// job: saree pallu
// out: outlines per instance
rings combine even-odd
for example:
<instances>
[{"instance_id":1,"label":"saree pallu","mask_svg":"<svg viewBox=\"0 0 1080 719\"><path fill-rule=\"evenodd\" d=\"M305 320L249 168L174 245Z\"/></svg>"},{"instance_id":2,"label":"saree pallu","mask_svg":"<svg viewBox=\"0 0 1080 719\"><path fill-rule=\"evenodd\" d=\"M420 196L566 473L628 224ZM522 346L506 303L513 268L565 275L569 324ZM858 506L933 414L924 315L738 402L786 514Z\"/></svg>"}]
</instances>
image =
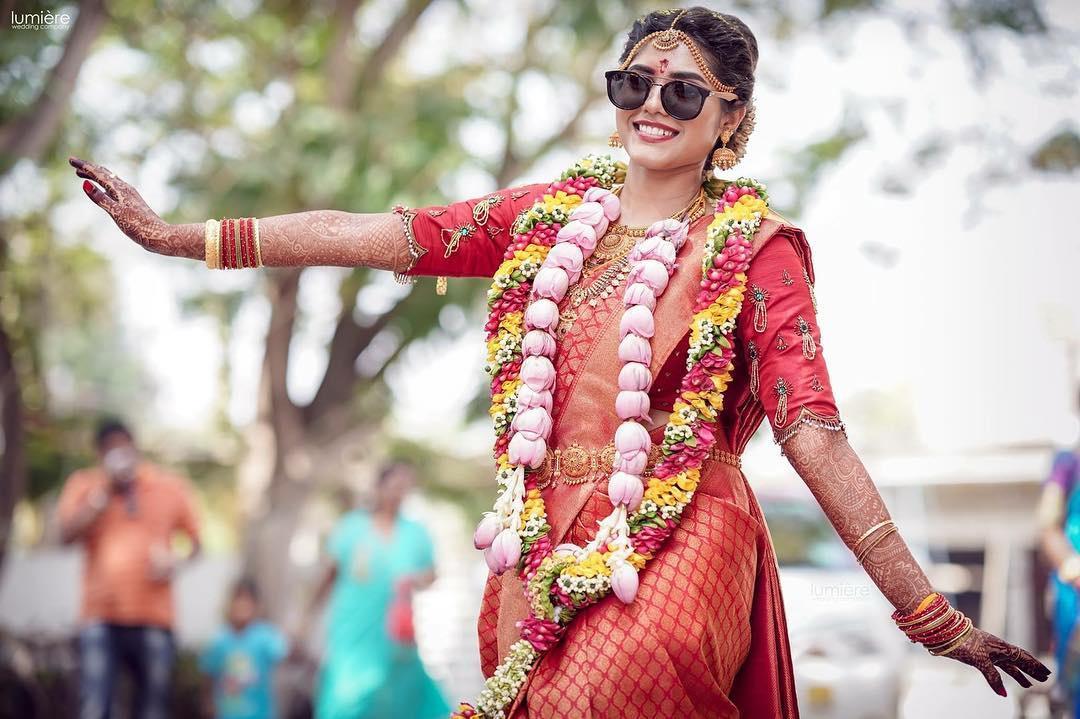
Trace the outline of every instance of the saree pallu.
<instances>
[{"instance_id":1,"label":"saree pallu","mask_svg":"<svg viewBox=\"0 0 1080 719\"><path fill-rule=\"evenodd\" d=\"M700 485L673 534L641 573L636 601L625 606L613 595L577 614L559 644L542 656L507 714L515 718L644 716L786 718L799 717L776 557L763 513L744 474L732 462L712 457L703 464ZM788 436L807 420L826 426L839 423L820 346L809 247L801 230L771 214L754 237L747 296L736 327L736 368L716 426L717 450L737 456L767 416L777 438ZM605 492L611 463L600 460L620 421L613 408L620 365L617 356L623 283L571 308L572 292L562 301L560 317L572 319L558 329L557 380L547 470L552 481L540 484L548 511L552 543L586 543L611 507ZM446 206L401 211L419 259L408 275L490 276L497 268L516 213L530 206L545 186L532 185ZM650 398L653 407L671 410L685 367L691 311L697 290L708 215L690 225L690 239L679 249L676 271L656 306ZM482 672L489 677L519 635L516 623L529 612L522 585L515 571L488 577L478 622ZM598 281L617 259L582 274L581 287ZM466 227L469 240L452 246L441 239ZM553 470L551 459L555 451L578 460ZM482 227L475 224L477 207L487 208ZM655 446L662 440L663 424L651 432Z\"/></svg>"},{"instance_id":2,"label":"saree pallu","mask_svg":"<svg viewBox=\"0 0 1080 719\"><path fill-rule=\"evenodd\" d=\"M676 530L654 560L640 573L640 589L634 603L625 606L612 595L582 612L568 628L563 640L542 657L508 717L797 717L795 690L776 560L763 514L741 470L720 460L710 460L703 469L701 483ZM479 620L487 675L517 637L515 622L527 612L519 579L509 573L490 577ZM601 482L596 485L564 538L582 546L612 507Z\"/></svg>"}]
</instances>

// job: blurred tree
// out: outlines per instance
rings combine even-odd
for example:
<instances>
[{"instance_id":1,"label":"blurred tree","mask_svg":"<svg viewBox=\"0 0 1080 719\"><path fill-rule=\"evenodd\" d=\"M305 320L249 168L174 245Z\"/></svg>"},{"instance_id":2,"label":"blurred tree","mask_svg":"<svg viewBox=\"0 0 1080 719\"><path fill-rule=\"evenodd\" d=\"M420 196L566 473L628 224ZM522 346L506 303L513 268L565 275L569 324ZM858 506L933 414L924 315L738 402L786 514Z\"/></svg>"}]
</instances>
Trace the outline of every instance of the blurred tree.
<instances>
[{"instance_id":1,"label":"blurred tree","mask_svg":"<svg viewBox=\"0 0 1080 719\"><path fill-rule=\"evenodd\" d=\"M141 136L124 151L132 163L159 161L171 165L179 202L170 215L183 221L206 216L265 215L327 207L379 212L399 200L417 204L444 201L439 184L462 166L488 174L492 188L509 184L559 144L573 141L588 110L602 97L596 85L597 67L617 29L628 25L632 8L599 9L591 4L537 4L515 18L524 40L505 54L507 61L450 59L436 71L414 74L403 54L432 0L379 3L340 0L316 5L274 4L246 7L174 2L165 11L142 1L111 5L107 52L122 49L135 70L124 79L131 98L118 95L102 117L121 107L116 124L136 115ZM448 302L475 309L483 294L481 281L454 282L446 298L435 296L425 282L414 291L388 283L386 274L362 269L338 273L340 312L326 346L326 367L310 400L298 401L288 387L290 360L306 321L298 301L305 271L278 269L261 272L256 283L262 291L246 300L268 303L269 313L256 422L246 433L238 486L247 516L244 546L247 564L264 585L274 612L283 613L290 599L289 546L307 499L319 486L340 482L347 462L369 456L390 402L383 380L386 371L411 343L438 328L439 309ZM559 84L569 112L545 137L518 138L520 97L537 82L537 72ZM206 290L189 297L187 309L208 310L220 322L222 342L229 342L229 326L243 305L239 295ZM473 24L489 22L483 10L443 2L444 36L466 36ZM494 151L487 160L469 157L458 139L466 122L485 121ZM122 166L110 131L85 136L89 156L112 166ZM567 64L548 51L555 44L576 59ZM195 269L191 287L205 287L205 278ZM386 301L369 302L372 292Z\"/></svg>"},{"instance_id":2,"label":"blurred tree","mask_svg":"<svg viewBox=\"0 0 1080 719\"><path fill-rule=\"evenodd\" d=\"M48 146L55 141L81 69L105 22L105 9L102 0L90 0L83 3L70 32L64 37L56 38L53 34L5 31L0 57L4 71L0 89L0 181L4 178L19 160L39 161ZM12 257L11 242L18 230L4 217L0 217L0 286L4 291L0 298L0 449L4 453L0 457L0 566L10 543L13 512L26 489L28 465L26 425L33 415L24 404L27 394L41 398L43 382L36 350L41 347L29 336L45 326L32 324L32 312L27 312L27 300L33 301L23 277L29 268ZM57 49L60 57L51 66L47 58L56 56ZM5 4L3 16L10 17L11 9Z\"/></svg>"},{"instance_id":3,"label":"blurred tree","mask_svg":"<svg viewBox=\"0 0 1080 719\"><path fill-rule=\"evenodd\" d=\"M572 147L602 95L598 71L637 14L654 8L652 3L528 2L509 7L481 0L323 0L314 3L115 0L107 3L80 3L78 19L66 36L53 33L8 33L0 51L0 146L6 171L20 158L48 164L47 181L70 192L73 184L62 157L80 153L125 174L125 166L166 176L174 195L166 217L184 222L206 217L278 214L320 207L379 212L399 200L415 206L453 199L462 174L485 174L490 189L511 184L554 152ZM435 297L424 281L414 291L388 283L384 272L271 270L243 276L249 287L221 292L198 267L172 264L191 279L186 308L216 318L223 346L232 342L232 323L251 302L268 315L256 421L244 433L236 457L240 502L247 514L245 553L280 615L289 601L289 546L305 502L321 484L337 482L352 459L370 457L391 400L382 379L411 343L439 329L438 310L447 302L475 311L483 282L454 281L446 298ZM47 391L43 378L73 364L117 395L115 358L100 353L101 339L114 330L95 319L96 341L50 332L55 315L26 313L36 288L79 293L96 284L54 287L34 252L60 245L41 218L30 213L9 220L0 241L25 235L32 222L42 227L19 251L18 271L26 277L14 299L0 296L0 393L6 445L0 480L26 473L20 435L28 423L18 396ZM996 31L1038 35L1048 30L1037 2L943 0L939 13L913 12L885 0L824 0L817 4L736 0L730 10L744 17L762 40L770 34L784 44L829 31L840 36L863 17L890 18L913 37L943 16L978 68L989 68L985 37ZM788 180L787 206L799 209L820 176L871 135L863 117L871 103L853 105L841 124L793 152ZM306 282L337 283L338 315L325 341L325 366L310 398L300 398L288 379L298 345L312 342L301 298ZM70 114L63 113L83 61L98 61L122 77L123 86L109 85L104 103L100 87ZM1033 168L1070 171L1076 167L1076 131L1067 128L1032 155ZM539 131L526 121L532 97L556 97L556 121ZM237 370L225 362L214 436L237 437L226 417L228 387ZM948 150L952 139L944 130L909 153L919 168ZM76 294L70 303L53 299L49 307L108 307L108 298ZM24 482L2 483L0 517L21 494ZM0 286L9 287L13 252L0 251ZM904 108L904 97L871 100Z\"/></svg>"}]
</instances>

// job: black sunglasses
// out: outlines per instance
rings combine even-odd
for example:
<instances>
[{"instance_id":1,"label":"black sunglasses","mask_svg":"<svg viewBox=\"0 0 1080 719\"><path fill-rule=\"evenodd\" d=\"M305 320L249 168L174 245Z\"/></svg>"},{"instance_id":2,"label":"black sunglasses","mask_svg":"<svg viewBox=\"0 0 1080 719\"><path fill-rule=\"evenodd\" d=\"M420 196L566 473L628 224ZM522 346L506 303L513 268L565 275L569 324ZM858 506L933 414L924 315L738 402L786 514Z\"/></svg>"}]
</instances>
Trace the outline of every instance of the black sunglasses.
<instances>
[{"instance_id":1,"label":"black sunglasses","mask_svg":"<svg viewBox=\"0 0 1080 719\"><path fill-rule=\"evenodd\" d=\"M671 80L663 83L657 82L637 72L625 70L610 70L605 73L608 97L612 104L623 110L633 110L643 106L653 85L660 85L660 102L666 113L677 120L691 120L699 115L707 98L713 94L723 98L727 93L714 92L691 82L680 80Z\"/></svg>"}]
</instances>

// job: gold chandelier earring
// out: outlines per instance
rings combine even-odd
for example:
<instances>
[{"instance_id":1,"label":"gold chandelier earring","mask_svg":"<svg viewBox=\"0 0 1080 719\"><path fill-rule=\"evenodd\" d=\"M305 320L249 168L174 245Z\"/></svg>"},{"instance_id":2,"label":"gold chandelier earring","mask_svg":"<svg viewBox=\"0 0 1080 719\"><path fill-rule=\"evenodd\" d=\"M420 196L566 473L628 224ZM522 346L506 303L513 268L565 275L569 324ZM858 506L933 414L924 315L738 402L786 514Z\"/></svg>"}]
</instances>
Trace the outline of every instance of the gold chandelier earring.
<instances>
[{"instance_id":1,"label":"gold chandelier earring","mask_svg":"<svg viewBox=\"0 0 1080 719\"><path fill-rule=\"evenodd\" d=\"M728 170L737 164L738 160L733 150L727 147L727 143L732 135L731 130L724 132L721 136L722 142L722 146L714 151L712 155L712 164L714 168L718 168L722 170Z\"/></svg>"},{"instance_id":2,"label":"gold chandelier earring","mask_svg":"<svg viewBox=\"0 0 1080 719\"><path fill-rule=\"evenodd\" d=\"M621 140L617 130L614 130L610 135L608 139L608 146L614 148L618 148L623 147Z\"/></svg>"}]
</instances>

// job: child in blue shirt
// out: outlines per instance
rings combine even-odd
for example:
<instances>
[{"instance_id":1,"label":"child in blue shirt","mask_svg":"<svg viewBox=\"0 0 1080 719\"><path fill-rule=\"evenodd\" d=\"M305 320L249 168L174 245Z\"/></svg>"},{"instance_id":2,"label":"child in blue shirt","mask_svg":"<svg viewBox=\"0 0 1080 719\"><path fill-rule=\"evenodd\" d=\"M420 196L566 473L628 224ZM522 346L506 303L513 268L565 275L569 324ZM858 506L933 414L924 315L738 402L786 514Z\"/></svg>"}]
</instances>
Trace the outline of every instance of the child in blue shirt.
<instances>
[{"instance_id":1,"label":"child in blue shirt","mask_svg":"<svg viewBox=\"0 0 1080 719\"><path fill-rule=\"evenodd\" d=\"M251 580L241 579L234 587L230 595L227 611L227 623L204 650L199 659L200 668L212 682L215 719L272 719L276 716L272 685L273 673L276 666L288 654L288 642L282 633L268 622L258 619L259 607L256 585Z\"/></svg>"}]
</instances>

